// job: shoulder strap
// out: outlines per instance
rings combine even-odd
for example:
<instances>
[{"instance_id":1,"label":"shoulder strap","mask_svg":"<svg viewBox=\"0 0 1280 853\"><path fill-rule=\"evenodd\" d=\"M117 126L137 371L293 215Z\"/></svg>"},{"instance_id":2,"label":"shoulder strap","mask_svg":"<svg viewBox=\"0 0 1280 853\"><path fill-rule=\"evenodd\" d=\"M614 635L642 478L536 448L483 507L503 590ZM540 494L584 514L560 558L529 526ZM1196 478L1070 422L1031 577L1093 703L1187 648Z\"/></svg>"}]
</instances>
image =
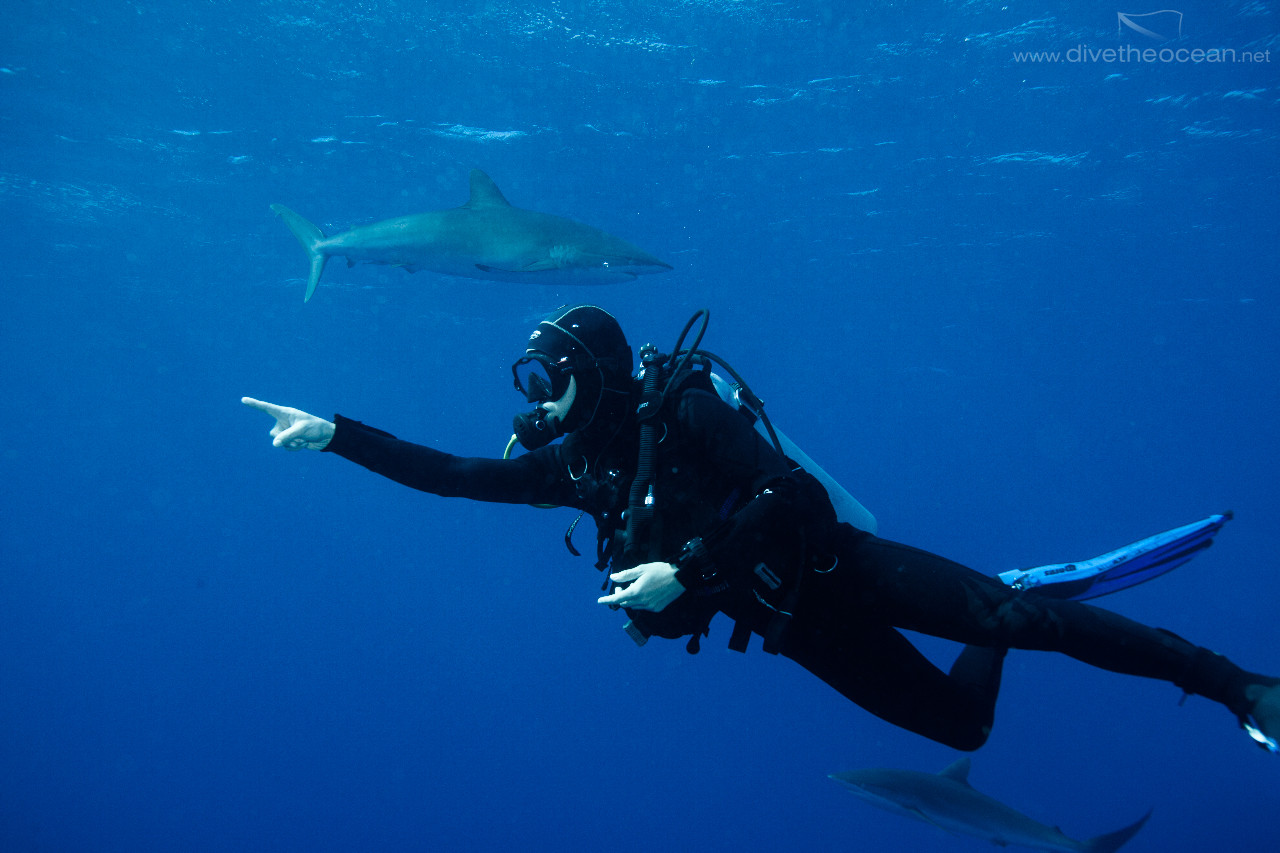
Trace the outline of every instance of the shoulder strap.
<instances>
[{"instance_id":1,"label":"shoulder strap","mask_svg":"<svg viewBox=\"0 0 1280 853\"><path fill-rule=\"evenodd\" d=\"M660 355L652 346L646 346L641 353L644 370L643 389L637 411L640 432L637 464L629 495L623 555L628 561L637 560L643 546L647 556L651 557L658 544L650 529L654 514L653 476L658 436L655 421L662 404L663 393L659 388L661 370Z\"/></svg>"}]
</instances>

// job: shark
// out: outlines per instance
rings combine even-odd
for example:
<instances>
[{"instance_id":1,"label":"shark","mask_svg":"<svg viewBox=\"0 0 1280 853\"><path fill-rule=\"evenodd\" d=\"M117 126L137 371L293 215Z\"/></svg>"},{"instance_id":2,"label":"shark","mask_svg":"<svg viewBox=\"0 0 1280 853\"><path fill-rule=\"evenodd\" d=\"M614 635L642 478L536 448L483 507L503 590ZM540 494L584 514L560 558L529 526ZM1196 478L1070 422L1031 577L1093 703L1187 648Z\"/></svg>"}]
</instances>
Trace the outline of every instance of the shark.
<instances>
[{"instance_id":1,"label":"shark","mask_svg":"<svg viewBox=\"0 0 1280 853\"><path fill-rule=\"evenodd\" d=\"M1132 838L1150 817L1150 811L1138 821L1120 830L1081 841L1066 836L1060 829L1040 823L997 800L974 789L968 782L970 759L962 758L936 774L898 769L863 769L833 774L829 777L866 802L901 815L924 821L951 832L981 838L1000 846L1013 845L1046 851L1082 851L1086 853L1113 853Z\"/></svg>"},{"instance_id":2,"label":"shark","mask_svg":"<svg viewBox=\"0 0 1280 853\"><path fill-rule=\"evenodd\" d=\"M477 169L470 172L470 199L461 207L397 217L358 227L330 237L308 220L283 205L271 204L271 210L281 217L308 254L310 270L304 302L311 300L329 257L346 257L349 267L359 263L394 265L411 272L422 270L449 275L501 281L553 284L608 284L634 281L638 276L672 270L670 265L619 237L569 218L513 207L486 173Z\"/></svg>"}]
</instances>

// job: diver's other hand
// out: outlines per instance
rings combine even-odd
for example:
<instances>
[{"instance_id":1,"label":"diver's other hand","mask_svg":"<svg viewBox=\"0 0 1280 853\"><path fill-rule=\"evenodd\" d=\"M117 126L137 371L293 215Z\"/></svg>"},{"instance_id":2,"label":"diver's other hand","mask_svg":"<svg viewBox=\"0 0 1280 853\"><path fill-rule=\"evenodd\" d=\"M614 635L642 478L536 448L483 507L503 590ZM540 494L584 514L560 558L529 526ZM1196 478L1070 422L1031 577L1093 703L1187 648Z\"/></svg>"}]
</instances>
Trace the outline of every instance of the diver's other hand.
<instances>
[{"instance_id":1,"label":"diver's other hand","mask_svg":"<svg viewBox=\"0 0 1280 853\"><path fill-rule=\"evenodd\" d=\"M292 451L307 449L321 451L328 445L334 435L335 427L333 423L297 409L278 405L248 397L242 397L242 403L265 413L274 418L276 423L269 433L273 438L273 445Z\"/></svg>"},{"instance_id":2,"label":"diver's other hand","mask_svg":"<svg viewBox=\"0 0 1280 853\"><path fill-rule=\"evenodd\" d=\"M619 585L611 594L598 599L598 603L654 612L660 612L679 597L684 591L684 587L676 578L677 567L668 562L651 562L610 574L610 579Z\"/></svg>"}]
</instances>

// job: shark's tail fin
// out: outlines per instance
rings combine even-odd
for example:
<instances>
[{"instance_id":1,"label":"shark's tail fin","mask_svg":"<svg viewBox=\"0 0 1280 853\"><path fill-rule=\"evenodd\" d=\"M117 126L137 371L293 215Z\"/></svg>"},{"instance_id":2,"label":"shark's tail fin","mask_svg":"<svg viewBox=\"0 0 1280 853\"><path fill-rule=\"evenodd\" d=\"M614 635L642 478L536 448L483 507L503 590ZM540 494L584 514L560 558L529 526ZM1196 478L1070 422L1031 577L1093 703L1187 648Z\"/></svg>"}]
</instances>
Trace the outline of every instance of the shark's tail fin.
<instances>
[{"instance_id":1,"label":"shark's tail fin","mask_svg":"<svg viewBox=\"0 0 1280 853\"><path fill-rule=\"evenodd\" d=\"M310 259L310 272L304 301L309 301L316 288L328 256L317 247L325 238L324 233L317 226L288 208L279 204L271 204L271 210L283 218L286 224L307 252Z\"/></svg>"},{"instance_id":2,"label":"shark's tail fin","mask_svg":"<svg viewBox=\"0 0 1280 853\"><path fill-rule=\"evenodd\" d=\"M1082 849L1088 853L1113 853L1130 840L1143 826L1152 815L1149 810L1141 819L1129 826L1111 833L1102 835L1089 839L1082 844Z\"/></svg>"}]
</instances>

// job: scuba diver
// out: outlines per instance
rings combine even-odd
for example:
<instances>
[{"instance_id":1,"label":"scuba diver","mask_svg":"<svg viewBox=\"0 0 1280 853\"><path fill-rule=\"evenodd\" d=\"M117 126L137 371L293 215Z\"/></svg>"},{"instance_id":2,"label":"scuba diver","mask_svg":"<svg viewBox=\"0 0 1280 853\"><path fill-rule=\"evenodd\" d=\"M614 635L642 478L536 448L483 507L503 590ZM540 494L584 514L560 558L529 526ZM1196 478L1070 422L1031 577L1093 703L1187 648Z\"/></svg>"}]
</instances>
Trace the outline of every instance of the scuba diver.
<instances>
[{"instance_id":1,"label":"scuba diver","mask_svg":"<svg viewBox=\"0 0 1280 853\"><path fill-rule=\"evenodd\" d=\"M878 537L873 524L833 505L834 491L767 429L758 430L759 402L723 361L697 347L706 328L705 311L690 320L669 357L646 345L639 374L633 375L633 353L616 318L598 306L582 305L559 309L539 323L512 369L515 386L534 409L516 415L511 445L503 459L463 458L410 442L338 414L333 423L299 410L248 398L241 401L274 417L273 445L289 450L311 449L335 454L409 487L442 496L496 502L573 507L595 519L597 567L609 573L600 604L625 610L632 639L688 637L692 653L718 611L735 621L729 646L743 652L753 634L761 637L765 651L790 658L875 716L956 749L976 750L990 735L1005 654L1009 648L1058 652L1109 671L1163 680L1227 706L1256 741L1274 752L1280 735L1280 679L1245 671L1224 657L1173 634L1048 591L1037 582L1007 584L942 557ZM937 668L907 640L900 628L965 644L949 673ZM713 361L733 374L744 406L728 404L711 370ZM703 323L692 347L681 346L700 315ZM1183 560L1208 541L1201 532L1198 544L1182 549ZM510 458L515 441L529 452Z\"/></svg>"}]
</instances>

